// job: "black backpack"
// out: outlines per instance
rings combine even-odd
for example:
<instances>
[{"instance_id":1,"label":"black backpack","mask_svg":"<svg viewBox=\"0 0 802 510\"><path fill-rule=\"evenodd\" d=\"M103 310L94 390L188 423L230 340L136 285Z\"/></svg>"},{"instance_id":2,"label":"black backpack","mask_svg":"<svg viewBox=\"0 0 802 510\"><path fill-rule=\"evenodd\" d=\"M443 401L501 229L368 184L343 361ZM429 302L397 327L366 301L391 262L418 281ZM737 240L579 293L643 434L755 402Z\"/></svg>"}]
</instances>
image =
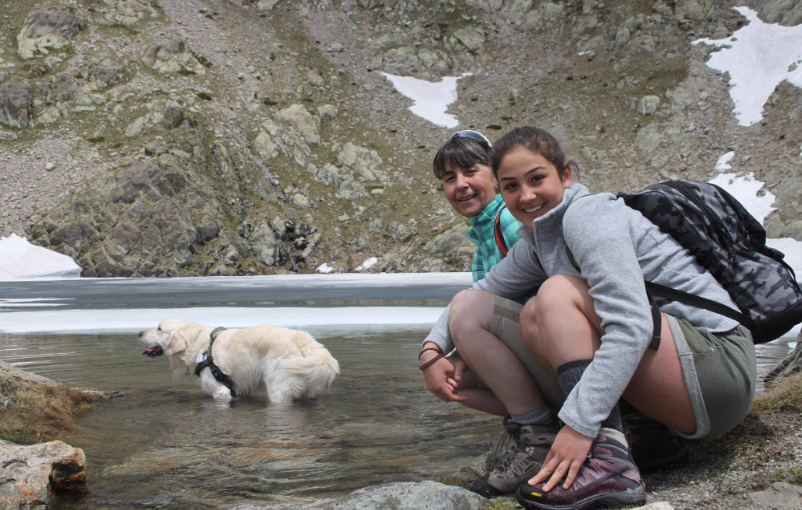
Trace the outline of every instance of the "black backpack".
<instances>
[{"instance_id":1,"label":"black backpack","mask_svg":"<svg viewBox=\"0 0 802 510\"><path fill-rule=\"evenodd\" d=\"M784 254L766 245L766 233L763 227L734 197L718 186L707 183L669 181L649 186L638 192L616 194L630 207L640 212L664 232L670 235L693 255L702 266L707 269L728 292L740 310L734 310L717 302L646 281L646 291L652 296L680 302L715 312L733 319L750 329L756 344L770 341L782 336L802 320L802 292L791 267L784 262ZM654 333L659 336L659 314Z\"/></svg>"}]
</instances>

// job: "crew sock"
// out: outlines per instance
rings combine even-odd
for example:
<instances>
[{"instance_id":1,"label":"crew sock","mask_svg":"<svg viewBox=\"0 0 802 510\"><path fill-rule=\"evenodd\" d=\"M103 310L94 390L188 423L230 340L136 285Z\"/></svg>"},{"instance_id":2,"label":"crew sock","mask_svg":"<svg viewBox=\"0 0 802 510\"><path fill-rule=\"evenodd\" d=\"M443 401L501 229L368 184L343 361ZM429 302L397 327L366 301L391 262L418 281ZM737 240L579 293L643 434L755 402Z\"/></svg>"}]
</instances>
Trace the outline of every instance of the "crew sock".
<instances>
[{"instance_id":1,"label":"crew sock","mask_svg":"<svg viewBox=\"0 0 802 510\"><path fill-rule=\"evenodd\" d=\"M579 381L587 367L592 361L592 359L572 361L559 366L557 369L557 376L561 387L566 395L570 393ZM618 403L612 409L609 416L601 423L601 427L611 428L623 432L623 428L621 420L621 415Z\"/></svg>"},{"instance_id":2,"label":"crew sock","mask_svg":"<svg viewBox=\"0 0 802 510\"><path fill-rule=\"evenodd\" d=\"M519 416L510 416L510 421L523 425L551 425L553 420L550 410L547 405L533 412Z\"/></svg>"}]
</instances>

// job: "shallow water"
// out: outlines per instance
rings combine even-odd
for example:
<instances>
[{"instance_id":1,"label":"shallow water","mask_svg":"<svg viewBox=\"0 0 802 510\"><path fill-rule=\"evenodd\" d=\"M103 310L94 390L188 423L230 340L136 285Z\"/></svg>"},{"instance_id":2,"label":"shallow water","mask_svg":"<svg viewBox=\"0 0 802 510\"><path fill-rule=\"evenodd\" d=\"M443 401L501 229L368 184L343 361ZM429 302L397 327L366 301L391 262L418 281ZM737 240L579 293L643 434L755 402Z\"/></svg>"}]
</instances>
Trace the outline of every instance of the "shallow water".
<instances>
[{"instance_id":1,"label":"shallow water","mask_svg":"<svg viewBox=\"0 0 802 510\"><path fill-rule=\"evenodd\" d=\"M67 508L139 508L152 505L163 507L228 508L238 503L312 499L337 496L368 485L430 478L454 473L488 449L490 442L499 432L498 420L452 405L442 404L425 390L415 358L424 330L401 333L364 333L353 336L317 336L340 362L342 373L329 392L310 402L280 405L267 403L264 398L235 400L231 405L216 403L200 390L196 377L186 377L174 383L169 373L167 359L143 357L136 335L0 335L0 359L68 384L125 392L125 396L99 405L77 419L79 430L65 438L71 444L84 449L92 475L87 496Z\"/></svg>"},{"instance_id":2,"label":"shallow water","mask_svg":"<svg viewBox=\"0 0 802 510\"><path fill-rule=\"evenodd\" d=\"M77 418L78 429L65 440L85 450L91 475L88 494L80 500L66 503L66 508L228 508L237 504L273 501L299 501L338 496L368 485L435 478L455 473L487 449L500 431L498 420L454 405L442 404L425 390L415 359L425 328L393 333L364 331L354 335L331 335L311 329L339 361L342 373L329 392L310 402L278 405L259 398L238 400L230 404L216 403L200 390L197 379L189 376L173 382L165 358L145 358L135 334L97 335L0 334L0 359L67 384L124 392L125 396L99 405ZM787 341L758 347L761 377L789 350Z\"/></svg>"}]
</instances>

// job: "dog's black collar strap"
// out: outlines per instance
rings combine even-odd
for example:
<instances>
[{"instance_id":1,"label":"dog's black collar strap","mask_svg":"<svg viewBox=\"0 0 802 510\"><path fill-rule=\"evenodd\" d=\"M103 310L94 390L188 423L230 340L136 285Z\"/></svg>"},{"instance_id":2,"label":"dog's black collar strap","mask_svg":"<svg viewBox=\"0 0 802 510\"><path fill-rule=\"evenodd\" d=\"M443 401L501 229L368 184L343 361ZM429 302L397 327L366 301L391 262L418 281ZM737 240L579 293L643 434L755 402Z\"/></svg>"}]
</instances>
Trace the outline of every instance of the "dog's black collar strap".
<instances>
[{"instance_id":1,"label":"dog's black collar strap","mask_svg":"<svg viewBox=\"0 0 802 510\"><path fill-rule=\"evenodd\" d=\"M227 329L223 327L217 327L210 334L210 344L207 351L208 355L205 360L198 364L195 370L195 375L200 377L200 373L204 368L209 367L211 372L215 379L229 389L233 397L237 397L233 387L233 382L229 376L223 373L213 361L212 352L212 347L216 337L221 332Z\"/></svg>"}]
</instances>

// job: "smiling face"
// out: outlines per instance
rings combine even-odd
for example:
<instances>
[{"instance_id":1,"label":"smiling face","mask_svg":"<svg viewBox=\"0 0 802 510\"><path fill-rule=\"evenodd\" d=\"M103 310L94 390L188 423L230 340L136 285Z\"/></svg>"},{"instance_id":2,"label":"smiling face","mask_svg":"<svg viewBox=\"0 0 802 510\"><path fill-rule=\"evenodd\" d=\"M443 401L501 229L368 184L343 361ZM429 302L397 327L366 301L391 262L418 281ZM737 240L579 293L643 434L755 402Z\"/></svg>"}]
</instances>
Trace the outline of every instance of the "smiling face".
<instances>
[{"instance_id":1,"label":"smiling face","mask_svg":"<svg viewBox=\"0 0 802 510\"><path fill-rule=\"evenodd\" d=\"M498 181L502 196L509 210L517 220L531 230L533 220L544 215L561 202L564 190L572 183L571 168L567 167L561 177L554 165L541 155L533 152L521 146L505 155L498 166Z\"/></svg>"},{"instance_id":2,"label":"smiling face","mask_svg":"<svg viewBox=\"0 0 802 510\"><path fill-rule=\"evenodd\" d=\"M447 199L456 212L467 218L477 215L490 203L496 198L496 185L494 176L489 166L477 163L469 167L465 168L448 167L442 179L444 192Z\"/></svg>"}]
</instances>

